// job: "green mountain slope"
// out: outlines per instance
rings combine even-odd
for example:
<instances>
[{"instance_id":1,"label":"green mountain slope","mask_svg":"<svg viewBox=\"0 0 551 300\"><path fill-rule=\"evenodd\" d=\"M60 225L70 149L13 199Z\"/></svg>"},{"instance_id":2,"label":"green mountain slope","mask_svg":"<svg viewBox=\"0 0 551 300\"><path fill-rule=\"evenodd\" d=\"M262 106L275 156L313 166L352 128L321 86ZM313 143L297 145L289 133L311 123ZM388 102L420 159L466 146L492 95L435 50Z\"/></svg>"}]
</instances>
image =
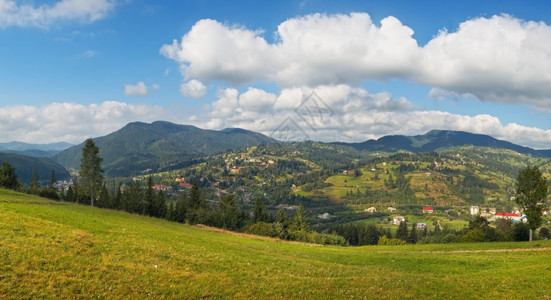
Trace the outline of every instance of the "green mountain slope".
<instances>
[{"instance_id":1,"label":"green mountain slope","mask_svg":"<svg viewBox=\"0 0 551 300\"><path fill-rule=\"evenodd\" d=\"M192 126L175 124L159 121L149 124L138 122L128 124L123 128L106 136L93 139L100 150L99 154L103 159L103 168L107 176L126 176L138 173L146 169L157 170L161 168L184 166L189 164L194 159L206 155L214 154L229 150L248 147L253 145L274 143L274 140L261 134L239 129L225 129L221 131L205 130ZM80 166L82 144L70 148L54 156L54 160L69 169L78 170Z\"/></svg>"},{"instance_id":2,"label":"green mountain slope","mask_svg":"<svg viewBox=\"0 0 551 300\"><path fill-rule=\"evenodd\" d=\"M0 295L4 298L20 299L35 298L71 299L78 298L167 298L171 299L228 298L262 299L275 298L295 299L390 298L417 298L430 299L455 298L506 298L513 294L520 294L525 298L541 298L551 294L551 287L547 285L551 242L542 240L535 243L489 243L403 246L379 246L348 248L295 243L238 234L222 233L146 217L66 203L55 202L0 189Z\"/></svg>"},{"instance_id":3,"label":"green mountain slope","mask_svg":"<svg viewBox=\"0 0 551 300\"><path fill-rule=\"evenodd\" d=\"M0 162L5 161L9 162L14 168L18 177L24 184L28 184L31 180L33 169L36 168L40 180L44 182L48 181L51 175L52 169L55 173L57 180L64 180L70 178L70 174L64 167L50 159L45 157L32 157L11 153L6 153L0 152Z\"/></svg>"}]
</instances>

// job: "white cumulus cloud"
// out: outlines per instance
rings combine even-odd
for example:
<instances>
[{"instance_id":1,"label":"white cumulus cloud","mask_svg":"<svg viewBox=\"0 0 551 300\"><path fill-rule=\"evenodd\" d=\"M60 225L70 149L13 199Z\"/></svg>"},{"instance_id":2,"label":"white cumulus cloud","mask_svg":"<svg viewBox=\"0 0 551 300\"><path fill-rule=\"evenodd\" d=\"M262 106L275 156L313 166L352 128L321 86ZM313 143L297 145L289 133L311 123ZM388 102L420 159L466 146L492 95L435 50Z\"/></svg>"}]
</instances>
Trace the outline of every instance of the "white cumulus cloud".
<instances>
[{"instance_id":1,"label":"white cumulus cloud","mask_svg":"<svg viewBox=\"0 0 551 300\"><path fill-rule=\"evenodd\" d=\"M273 136L282 123L292 120L306 135L309 140L359 142L384 136L397 134L410 135L422 134L435 129L464 131L488 135L522 145L540 149L548 149L551 142L551 131L512 123L504 124L497 117L487 114L469 116L434 110L423 110L404 98L395 98L387 92L373 94L362 88L355 88L344 85L326 85L313 88L307 87L285 88L277 95L252 87L240 94L236 89L230 88L218 92L218 99L214 101L206 117L189 119L190 122L200 127L219 129L230 127L238 127L260 132ZM317 96L315 103L308 100L313 92Z\"/></svg>"},{"instance_id":2,"label":"white cumulus cloud","mask_svg":"<svg viewBox=\"0 0 551 300\"><path fill-rule=\"evenodd\" d=\"M289 19L278 25L275 42L270 43L263 37L264 31L224 24L212 19L199 20L181 39L163 46L159 52L178 63L185 80L196 79L206 82L221 80L236 85L259 81L274 82L283 88L340 84L355 85L365 80L385 80L395 78L427 85L434 88L430 96L441 97L454 96L458 97L471 96L483 101L510 103L520 103L551 112L551 26L541 22L525 21L506 15L478 18L463 22L455 32L442 31L425 45L421 47L413 37L413 29L401 23L397 18L390 16L381 20L380 24L375 24L367 13L335 14L314 14Z\"/></svg>"},{"instance_id":3,"label":"white cumulus cloud","mask_svg":"<svg viewBox=\"0 0 551 300\"><path fill-rule=\"evenodd\" d=\"M199 80L193 79L189 81L181 84L180 87L180 93L184 96L188 96L197 99L201 98L205 96L207 92L207 90L206 86L202 84Z\"/></svg>"},{"instance_id":4,"label":"white cumulus cloud","mask_svg":"<svg viewBox=\"0 0 551 300\"><path fill-rule=\"evenodd\" d=\"M128 84L124 84L124 94L127 96L148 96L149 92L148 88L145 84L145 83L140 81L135 85Z\"/></svg>"},{"instance_id":5,"label":"white cumulus cloud","mask_svg":"<svg viewBox=\"0 0 551 300\"><path fill-rule=\"evenodd\" d=\"M128 123L134 121L141 121L150 122L170 118L170 113L160 107L142 104L128 104L123 102L108 101L98 104L84 105L70 102L58 103L52 103L41 107L37 106L19 105L0 107L0 130L3 142L14 141L19 141L33 143L46 143L62 141L74 143L79 143L89 137L95 137L105 135L121 128Z\"/></svg>"},{"instance_id":6,"label":"white cumulus cloud","mask_svg":"<svg viewBox=\"0 0 551 300\"><path fill-rule=\"evenodd\" d=\"M62 0L50 5L43 5L37 6L25 1L0 0L0 28L4 28L13 26L24 27L34 27L47 28L54 23L64 21L72 21L93 22L103 18L114 8L114 2L111 0Z\"/></svg>"}]
</instances>

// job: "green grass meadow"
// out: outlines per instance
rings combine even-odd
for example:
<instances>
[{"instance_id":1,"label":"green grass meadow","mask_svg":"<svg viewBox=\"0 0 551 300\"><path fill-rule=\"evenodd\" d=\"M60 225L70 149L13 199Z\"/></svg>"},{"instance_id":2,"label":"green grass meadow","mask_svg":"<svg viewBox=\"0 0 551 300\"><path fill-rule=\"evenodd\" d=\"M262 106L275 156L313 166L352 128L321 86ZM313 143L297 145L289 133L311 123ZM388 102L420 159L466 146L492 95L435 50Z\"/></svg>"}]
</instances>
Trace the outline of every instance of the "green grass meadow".
<instances>
[{"instance_id":1,"label":"green grass meadow","mask_svg":"<svg viewBox=\"0 0 551 300\"><path fill-rule=\"evenodd\" d=\"M339 247L297 243L210 230L136 215L72 204L52 201L0 189L0 298L15 299L44 298L56 299L65 298L192 299L249 298L270 299L293 298L312 299L375 298L460 299L499 299L514 298L551 299L551 242L454 244L438 245Z\"/></svg>"}]
</instances>

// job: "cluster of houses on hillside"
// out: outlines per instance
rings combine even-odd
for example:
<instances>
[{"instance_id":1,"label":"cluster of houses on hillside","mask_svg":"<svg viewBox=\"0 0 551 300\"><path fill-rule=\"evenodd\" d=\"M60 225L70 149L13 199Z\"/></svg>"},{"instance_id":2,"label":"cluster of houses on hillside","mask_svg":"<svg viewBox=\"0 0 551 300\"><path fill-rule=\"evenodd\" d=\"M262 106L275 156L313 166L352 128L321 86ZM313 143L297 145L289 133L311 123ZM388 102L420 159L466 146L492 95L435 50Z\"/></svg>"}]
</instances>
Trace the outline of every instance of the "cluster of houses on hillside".
<instances>
[{"instance_id":1,"label":"cluster of houses on hillside","mask_svg":"<svg viewBox=\"0 0 551 300\"><path fill-rule=\"evenodd\" d=\"M514 222L522 222L526 223L527 219L526 215L521 212L518 208L515 208L514 212L510 213L506 212L497 212L496 208L484 208L476 206L471 206L470 211L471 215L479 215L486 218L491 222L500 219L505 219L510 220ZM543 212L546 216L547 212L544 210Z\"/></svg>"}]
</instances>

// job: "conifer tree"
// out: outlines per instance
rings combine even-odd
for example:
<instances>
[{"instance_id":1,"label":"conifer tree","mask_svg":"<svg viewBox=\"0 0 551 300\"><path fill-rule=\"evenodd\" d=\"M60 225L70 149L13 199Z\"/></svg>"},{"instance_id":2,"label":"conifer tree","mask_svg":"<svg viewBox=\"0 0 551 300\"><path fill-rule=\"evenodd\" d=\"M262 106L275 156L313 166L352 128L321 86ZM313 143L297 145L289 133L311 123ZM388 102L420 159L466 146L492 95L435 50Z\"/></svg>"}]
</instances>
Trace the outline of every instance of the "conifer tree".
<instances>
[{"instance_id":1,"label":"conifer tree","mask_svg":"<svg viewBox=\"0 0 551 300\"><path fill-rule=\"evenodd\" d=\"M3 161L2 166L2 168L0 168L0 187L4 187L5 188L14 190L18 188L19 184L15 170L7 161Z\"/></svg>"},{"instance_id":2,"label":"conifer tree","mask_svg":"<svg viewBox=\"0 0 551 300\"><path fill-rule=\"evenodd\" d=\"M55 171L53 170L52 169L49 181L49 185L48 187L52 189L55 189L55 185L57 180L55 175Z\"/></svg>"},{"instance_id":3,"label":"conifer tree","mask_svg":"<svg viewBox=\"0 0 551 300\"><path fill-rule=\"evenodd\" d=\"M31 176L30 187L31 193L38 193L39 187L39 178L38 173L36 168L33 168L32 174Z\"/></svg>"},{"instance_id":4,"label":"conifer tree","mask_svg":"<svg viewBox=\"0 0 551 300\"><path fill-rule=\"evenodd\" d=\"M307 220L306 211L303 206L301 203L295 215L293 222L293 229L300 231L310 231Z\"/></svg>"},{"instance_id":5,"label":"conifer tree","mask_svg":"<svg viewBox=\"0 0 551 300\"><path fill-rule=\"evenodd\" d=\"M271 216L265 205L264 200L263 202L261 198L256 198L254 207L253 212L253 219L254 223L265 222L271 222Z\"/></svg>"},{"instance_id":6,"label":"conifer tree","mask_svg":"<svg viewBox=\"0 0 551 300\"><path fill-rule=\"evenodd\" d=\"M410 244L416 244L418 239L416 229L417 225L415 222L412 226L411 230L408 237L407 238L407 242Z\"/></svg>"},{"instance_id":7,"label":"conifer tree","mask_svg":"<svg viewBox=\"0 0 551 300\"><path fill-rule=\"evenodd\" d=\"M101 168L101 163L103 159L99 157L99 148L94 143L92 139L87 139L82 150L81 168L79 176L80 176L80 182L81 190L86 197L90 199L90 204L94 207L94 201L97 196L98 195L103 183L103 171Z\"/></svg>"},{"instance_id":8,"label":"conifer tree","mask_svg":"<svg viewBox=\"0 0 551 300\"><path fill-rule=\"evenodd\" d=\"M396 233L396 238L405 241L407 241L408 233L407 224L405 221L401 221Z\"/></svg>"}]
</instances>

